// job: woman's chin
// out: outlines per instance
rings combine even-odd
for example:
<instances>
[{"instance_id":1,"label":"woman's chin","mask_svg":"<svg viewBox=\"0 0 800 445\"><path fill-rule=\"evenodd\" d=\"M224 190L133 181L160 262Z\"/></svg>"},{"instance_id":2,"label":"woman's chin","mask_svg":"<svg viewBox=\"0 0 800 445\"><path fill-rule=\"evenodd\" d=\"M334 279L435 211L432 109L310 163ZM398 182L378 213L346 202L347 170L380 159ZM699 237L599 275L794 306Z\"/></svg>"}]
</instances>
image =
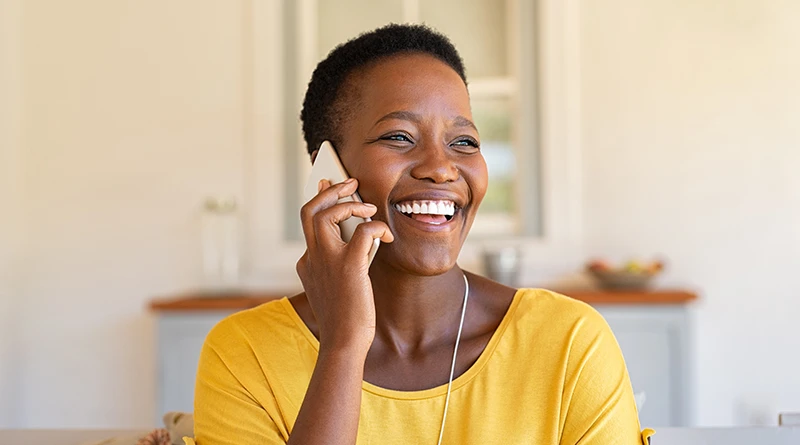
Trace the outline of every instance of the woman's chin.
<instances>
[{"instance_id":1,"label":"woman's chin","mask_svg":"<svg viewBox=\"0 0 800 445\"><path fill-rule=\"evenodd\" d=\"M403 252L391 248L391 244L380 248L390 247L384 253L387 255L381 255L380 249L376 257L376 262L385 263L393 268L412 275L421 276L434 276L443 274L451 270L456 264L459 252L453 252L448 248L435 248L432 246L422 249L403 249Z\"/></svg>"}]
</instances>

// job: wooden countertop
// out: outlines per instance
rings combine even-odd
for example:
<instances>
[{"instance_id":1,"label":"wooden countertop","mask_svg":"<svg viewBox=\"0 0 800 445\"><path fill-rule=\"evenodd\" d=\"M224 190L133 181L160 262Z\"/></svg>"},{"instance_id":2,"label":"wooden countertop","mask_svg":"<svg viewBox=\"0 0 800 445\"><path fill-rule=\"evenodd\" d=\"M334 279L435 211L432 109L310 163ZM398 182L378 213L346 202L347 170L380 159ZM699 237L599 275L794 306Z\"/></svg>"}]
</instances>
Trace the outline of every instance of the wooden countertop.
<instances>
[{"instance_id":1,"label":"wooden countertop","mask_svg":"<svg viewBox=\"0 0 800 445\"><path fill-rule=\"evenodd\" d=\"M284 292L269 292L244 291L219 294L189 293L167 298L159 298L152 301L149 306L152 311L159 312L192 311L237 311L251 308L269 301L296 294L298 291ZM593 305L680 305L689 303L697 299L697 295L693 292L681 290L610 291L602 290L577 290L559 289L558 292Z\"/></svg>"}]
</instances>

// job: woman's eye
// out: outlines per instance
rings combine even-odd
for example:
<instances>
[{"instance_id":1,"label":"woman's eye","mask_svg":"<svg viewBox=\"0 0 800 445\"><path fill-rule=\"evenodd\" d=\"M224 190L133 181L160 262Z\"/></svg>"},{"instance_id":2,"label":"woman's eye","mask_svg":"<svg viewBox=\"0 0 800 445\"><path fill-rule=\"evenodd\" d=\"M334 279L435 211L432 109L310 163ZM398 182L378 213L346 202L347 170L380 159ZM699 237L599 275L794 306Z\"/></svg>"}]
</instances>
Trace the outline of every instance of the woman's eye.
<instances>
[{"instance_id":1,"label":"woman's eye","mask_svg":"<svg viewBox=\"0 0 800 445\"><path fill-rule=\"evenodd\" d=\"M461 139L454 142L453 144L454 146L463 147L469 147L477 149L481 148L480 147L477 141L473 139L469 138L464 138L466 139Z\"/></svg>"},{"instance_id":2,"label":"woman's eye","mask_svg":"<svg viewBox=\"0 0 800 445\"><path fill-rule=\"evenodd\" d=\"M391 134L393 135L388 135L381 138L383 140L393 141L398 142L411 142L410 138L407 136L403 134Z\"/></svg>"}]
</instances>

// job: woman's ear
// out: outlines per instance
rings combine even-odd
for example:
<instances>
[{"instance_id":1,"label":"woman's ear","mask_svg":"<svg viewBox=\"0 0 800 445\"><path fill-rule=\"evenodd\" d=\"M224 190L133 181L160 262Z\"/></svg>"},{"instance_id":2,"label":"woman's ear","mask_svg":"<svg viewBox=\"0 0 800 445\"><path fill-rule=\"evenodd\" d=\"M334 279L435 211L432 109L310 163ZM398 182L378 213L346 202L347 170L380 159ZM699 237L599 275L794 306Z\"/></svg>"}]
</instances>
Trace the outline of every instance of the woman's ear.
<instances>
[{"instance_id":1,"label":"woman's ear","mask_svg":"<svg viewBox=\"0 0 800 445\"><path fill-rule=\"evenodd\" d=\"M312 164L314 163L319 151L319 149L315 149L311 154L311 160Z\"/></svg>"}]
</instances>

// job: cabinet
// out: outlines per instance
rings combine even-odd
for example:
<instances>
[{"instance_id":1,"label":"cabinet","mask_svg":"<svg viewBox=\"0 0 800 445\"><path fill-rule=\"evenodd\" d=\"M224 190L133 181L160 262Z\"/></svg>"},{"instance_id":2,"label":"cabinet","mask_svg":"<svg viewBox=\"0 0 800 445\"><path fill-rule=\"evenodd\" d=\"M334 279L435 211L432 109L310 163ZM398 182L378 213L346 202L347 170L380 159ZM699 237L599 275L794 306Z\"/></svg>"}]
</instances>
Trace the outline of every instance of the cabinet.
<instances>
[{"instance_id":1,"label":"cabinet","mask_svg":"<svg viewBox=\"0 0 800 445\"><path fill-rule=\"evenodd\" d=\"M206 336L213 326L234 311L216 311L205 313L193 311L160 314L158 318L157 355L157 403L156 424L163 424L162 415L170 411L192 412L193 408L195 376L202 346Z\"/></svg>"},{"instance_id":2,"label":"cabinet","mask_svg":"<svg viewBox=\"0 0 800 445\"><path fill-rule=\"evenodd\" d=\"M601 292L564 292L592 304L605 318L613 330L622 350L636 395L644 394L644 402L639 416L643 427L687 426L691 421L690 410L690 350L691 328L690 307L687 303L696 297L686 292L609 293ZM167 411L192 411L195 374L201 348L206 335L215 324L227 315L279 297L275 295L254 294L221 299L209 299L186 297L152 303L152 307L158 314L158 371L157 420Z\"/></svg>"}]
</instances>

